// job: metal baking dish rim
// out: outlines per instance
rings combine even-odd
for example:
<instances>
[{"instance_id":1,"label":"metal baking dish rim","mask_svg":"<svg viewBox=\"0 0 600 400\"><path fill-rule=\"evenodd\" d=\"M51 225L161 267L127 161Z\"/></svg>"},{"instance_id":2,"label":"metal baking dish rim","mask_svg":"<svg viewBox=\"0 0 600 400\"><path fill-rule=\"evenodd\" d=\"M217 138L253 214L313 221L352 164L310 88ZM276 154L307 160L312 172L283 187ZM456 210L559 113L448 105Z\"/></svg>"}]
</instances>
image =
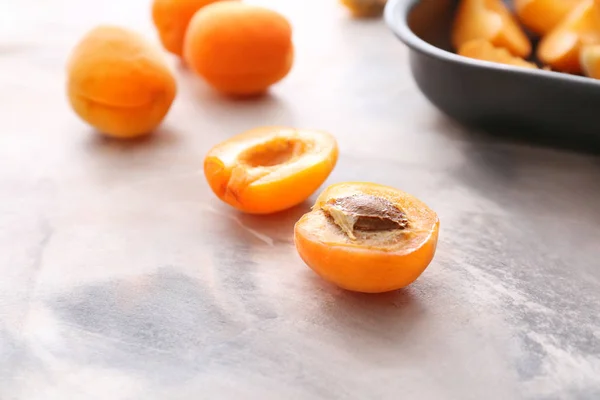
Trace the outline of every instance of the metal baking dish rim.
<instances>
[{"instance_id":1,"label":"metal baking dish rim","mask_svg":"<svg viewBox=\"0 0 600 400\"><path fill-rule=\"evenodd\" d=\"M539 69L530 69L465 57L434 46L420 38L410 29L407 20L409 14L414 6L415 6L422 0L388 0L384 12L384 18L387 25L400 40L410 48L423 54L442 59L455 63L459 63L478 68L486 68L513 74L527 74L533 77L547 79L558 80L591 86L597 86L600 90L600 81L591 78L564 73Z\"/></svg>"}]
</instances>

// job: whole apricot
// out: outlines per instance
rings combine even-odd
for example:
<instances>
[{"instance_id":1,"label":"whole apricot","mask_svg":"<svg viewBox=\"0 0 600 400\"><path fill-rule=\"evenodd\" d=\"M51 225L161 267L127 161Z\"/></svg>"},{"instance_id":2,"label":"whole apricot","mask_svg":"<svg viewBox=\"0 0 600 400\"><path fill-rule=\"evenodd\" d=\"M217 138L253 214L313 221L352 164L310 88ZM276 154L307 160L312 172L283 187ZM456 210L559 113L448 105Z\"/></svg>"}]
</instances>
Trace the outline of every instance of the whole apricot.
<instances>
[{"instance_id":1,"label":"whole apricot","mask_svg":"<svg viewBox=\"0 0 600 400\"><path fill-rule=\"evenodd\" d=\"M154 0L152 7L152 17L154 24L157 29L161 41L165 49L178 56L182 57L183 53L183 44L186 31L189 23L196 12L206 5L219 1L225 0Z\"/></svg>"},{"instance_id":2,"label":"whole apricot","mask_svg":"<svg viewBox=\"0 0 600 400\"><path fill-rule=\"evenodd\" d=\"M341 3L349 9L353 16L358 17L367 17L380 15L385 7L387 0L340 0Z\"/></svg>"},{"instance_id":3,"label":"whole apricot","mask_svg":"<svg viewBox=\"0 0 600 400\"><path fill-rule=\"evenodd\" d=\"M294 56L291 27L285 17L274 11L264 8L239 2L224 1L208 5L196 13L189 24L184 43L184 58L191 68L217 90L230 95L255 95L266 91L268 87L284 78L291 69Z\"/></svg>"},{"instance_id":4,"label":"whole apricot","mask_svg":"<svg viewBox=\"0 0 600 400\"><path fill-rule=\"evenodd\" d=\"M131 138L149 133L159 125L168 112L176 94L176 82L160 51L148 43L137 33L120 27L107 25L96 27L86 34L73 50L67 65L67 91L70 104L79 117L106 135L121 138Z\"/></svg>"},{"instance_id":5,"label":"whole apricot","mask_svg":"<svg viewBox=\"0 0 600 400\"><path fill-rule=\"evenodd\" d=\"M458 49L458 54L467 57L475 59L509 65L531 69L537 69L537 66L533 63L526 61L522 58L513 56L507 49L493 46L490 42L481 39L477 39L465 43Z\"/></svg>"}]
</instances>

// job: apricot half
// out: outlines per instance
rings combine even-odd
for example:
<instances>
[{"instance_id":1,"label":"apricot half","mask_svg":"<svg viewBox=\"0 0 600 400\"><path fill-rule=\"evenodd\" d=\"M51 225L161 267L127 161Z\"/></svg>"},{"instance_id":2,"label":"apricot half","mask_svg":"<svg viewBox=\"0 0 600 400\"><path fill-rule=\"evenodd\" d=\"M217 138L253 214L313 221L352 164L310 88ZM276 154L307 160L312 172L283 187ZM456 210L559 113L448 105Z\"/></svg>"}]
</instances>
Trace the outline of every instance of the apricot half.
<instances>
[{"instance_id":1,"label":"apricot half","mask_svg":"<svg viewBox=\"0 0 600 400\"><path fill-rule=\"evenodd\" d=\"M464 45L460 47L458 54L470 58L493 62L520 67L532 69L538 68L535 64L528 62L521 58L512 55L509 51L504 48L495 47L487 41L483 40L474 40L464 44Z\"/></svg>"},{"instance_id":2,"label":"apricot half","mask_svg":"<svg viewBox=\"0 0 600 400\"><path fill-rule=\"evenodd\" d=\"M439 222L437 214L415 197L391 187L365 182L349 182L331 185L319 196L311 211L303 216L295 225L295 243L300 256L308 266L324 279L348 290L369 293L385 292L402 288L415 281L432 261L437 245Z\"/></svg>"},{"instance_id":3,"label":"apricot half","mask_svg":"<svg viewBox=\"0 0 600 400\"><path fill-rule=\"evenodd\" d=\"M67 65L67 90L70 103L76 113L85 121L106 135L122 138L131 138L149 133L159 125L168 112L176 94L176 82L160 50L151 45L135 32L115 26L99 26L88 33L74 48Z\"/></svg>"},{"instance_id":4,"label":"apricot half","mask_svg":"<svg viewBox=\"0 0 600 400\"><path fill-rule=\"evenodd\" d=\"M591 45L600 43L600 1L588 0L584 0L573 9L561 23L545 36L541 40L537 52L538 57L543 63L548 65L558 71L577 74L582 72L580 60L580 51L583 46Z\"/></svg>"},{"instance_id":5,"label":"apricot half","mask_svg":"<svg viewBox=\"0 0 600 400\"><path fill-rule=\"evenodd\" d=\"M457 50L470 40L483 39L488 41L496 47L504 47L514 55L520 57L528 57L531 52L531 43L513 16L501 0L460 0L453 24L451 36L452 44Z\"/></svg>"},{"instance_id":6,"label":"apricot half","mask_svg":"<svg viewBox=\"0 0 600 400\"><path fill-rule=\"evenodd\" d=\"M223 1L208 5L196 13L189 24L184 43L184 52L185 60L195 72L206 80L212 87L226 94L243 96L263 93L272 85L284 78L291 69L294 57L294 50L292 40L292 29L286 18L277 12L261 7L234 1Z\"/></svg>"},{"instance_id":7,"label":"apricot half","mask_svg":"<svg viewBox=\"0 0 600 400\"><path fill-rule=\"evenodd\" d=\"M205 158L204 167L205 176L212 190L220 199L243 212L255 214L265 214L277 212L300 204L316 191L330 174L337 162L338 154L337 143L333 136L326 132L310 130L301 130L283 127L264 127L254 129L230 138L211 149Z\"/></svg>"},{"instance_id":8,"label":"apricot half","mask_svg":"<svg viewBox=\"0 0 600 400\"><path fill-rule=\"evenodd\" d=\"M514 4L516 13L523 24L532 31L540 35L544 35L550 31L559 24L574 7L582 1L580 0L515 0Z\"/></svg>"}]
</instances>

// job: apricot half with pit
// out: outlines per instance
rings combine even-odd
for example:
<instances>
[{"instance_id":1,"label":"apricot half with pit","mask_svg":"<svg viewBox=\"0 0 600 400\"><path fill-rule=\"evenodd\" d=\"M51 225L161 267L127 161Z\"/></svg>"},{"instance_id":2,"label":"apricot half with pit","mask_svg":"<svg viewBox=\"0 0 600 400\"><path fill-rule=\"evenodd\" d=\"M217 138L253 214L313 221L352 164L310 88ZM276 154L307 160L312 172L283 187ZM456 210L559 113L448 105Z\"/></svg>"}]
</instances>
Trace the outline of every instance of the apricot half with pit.
<instances>
[{"instance_id":1,"label":"apricot half with pit","mask_svg":"<svg viewBox=\"0 0 600 400\"><path fill-rule=\"evenodd\" d=\"M106 135L121 138L130 138L148 134L161 123L169 110L176 94L176 82L160 50L148 43L138 33L116 26L99 26L91 31L77 44L72 53L67 66L67 90L70 103L75 112L85 121Z\"/></svg>"},{"instance_id":2,"label":"apricot half with pit","mask_svg":"<svg viewBox=\"0 0 600 400\"><path fill-rule=\"evenodd\" d=\"M337 142L331 134L321 131L296 129L284 127L261 127L235 136L217 145L210 150L205 158L204 167L205 176L213 192L224 202L241 211L253 214L267 214L285 210L303 202L319 188L327 178L336 164L338 156Z\"/></svg>"},{"instance_id":3,"label":"apricot half with pit","mask_svg":"<svg viewBox=\"0 0 600 400\"><path fill-rule=\"evenodd\" d=\"M369 293L377 293L400 289L414 282L423 272L433 259L437 245L439 222L437 214L421 201L410 194L388 186L365 182L350 182L330 185L318 198L311 212L307 213L296 223L294 232L295 244L300 256L309 267L324 279L348 290Z\"/></svg>"}]
</instances>

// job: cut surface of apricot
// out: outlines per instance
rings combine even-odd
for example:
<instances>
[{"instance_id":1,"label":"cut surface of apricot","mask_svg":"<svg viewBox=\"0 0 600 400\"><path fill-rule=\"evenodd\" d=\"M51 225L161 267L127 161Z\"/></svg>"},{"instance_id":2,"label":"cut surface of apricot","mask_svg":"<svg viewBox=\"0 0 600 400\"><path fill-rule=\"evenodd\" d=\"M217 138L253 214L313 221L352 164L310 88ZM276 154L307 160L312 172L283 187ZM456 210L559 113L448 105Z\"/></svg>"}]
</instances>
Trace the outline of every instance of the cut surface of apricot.
<instances>
[{"instance_id":1,"label":"cut surface of apricot","mask_svg":"<svg viewBox=\"0 0 600 400\"><path fill-rule=\"evenodd\" d=\"M152 4L152 18L162 44L165 49L179 57L183 57L183 44L187 28L190 21L196 12L206 5L219 1L225 0L154 0Z\"/></svg>"},{"instance_id":2,"label":"cut surface of apricot","mask_svg":"<svg viewBox=\"0 0 600 400\"><path fill-rule=\"evenodd\" d=\"M414 196L388 186L365 182L349 182L330 185L318 198L311 211L303 216L295 225L294 238L299 255L310 268L324 279L348 290L369 293L377 293L395 290L409 285L420 276L432 260L437 246L439 220L436 213Z\"/></svg>"},{"instance_id":3,"label":"cut surface of apricot","mask_svg":"<svg viewBox=\"0 0 600 400\"><path fill-rule=\"evenodd\" d=\"M580 51L583 46L596 44L600 44L600 2L592 0L584 0L571 11L563 21L545 36L541 39L537 52L538 58L544 63L558 71L576 74L581 73L580 55Z\"/></svg>"},{"instance_id":4,"label":"cut surface of apricot","mask_svg":"<svg viewBox=\"0 0 600 400\"><path fill-rule=\"evenodd\" d=\"M544 35L550 31L560 23L574 7L582 1L580 0L515 0L514 4L516 13L523 24L532 31L540 35Z\"/></svg>"},{"instance_id":5,"label":"cut surface of apricot","mask_svg":"<svg viewBox=\"0 0 600 400\"><path fill-rule=\"evenodd\" d=\"M494 47L492 44L484 40L474 40L464 44L464 45L459 48L458 54L467 57L481 60L526 68L534 69L538 68L535 64L528 62L521 58L514 56L507 50L503 48Z\"/></svg>"},{"instance_id":6,"label":"cut surface of apricot","mask_svg":"<svg viewBox=\"0 0 600 400\"><path fill-rule=\"evenodd\" d=\"M531 54L531 44L528 38L513 16L501 0L460 0L454 20L452 30L452 44L457 50L467 42L478 39L485 39L497 47L503 47L510 51L514 56L527 57Z\"/></svg>"},{"instance_id":7,"label":"cut surface of apricot","mask_svg":"<svg viewBox=\"0 0 600 400\"><path fill-rule=\"evenodd\" d=\"M263 127L251 130L233 137L219 144L210 150L205 159L204 170L206 178L213 192L223 201L243 212L255 214L266 214L281 211L302 203L320 187L332 171L337 162L338 154L337 142L331 134L321 131L296 129L284 127Z\"/></svg>"},{"instance_id":8,"label":"cut surface of apricot","mask_svg":"<svg viewBox=\"0 0 600 400\"><path fill-rule=\"evenodd\" d=\"M380 15L385 7L387 0L340 0L341 3L349 9L353 16L358 17L370 17Z\"/></svg>"},{"instance_id":9,"label":"cut surface of apricot","mask_svg":"<svg viewBox=\"0 0 600 400\"><path fill-rule=\"evenodd\" d=\"M97 129L103 134L117 138L133 138L148 134L160 124L168 112L176 96L177 88L175 79L161 51L137 33L128 29L110 25L101 25L90 30L78 43L72 51L67 66L67 92L69 101L76 114L83 120Z\"/></svg>"}]
</instances>

